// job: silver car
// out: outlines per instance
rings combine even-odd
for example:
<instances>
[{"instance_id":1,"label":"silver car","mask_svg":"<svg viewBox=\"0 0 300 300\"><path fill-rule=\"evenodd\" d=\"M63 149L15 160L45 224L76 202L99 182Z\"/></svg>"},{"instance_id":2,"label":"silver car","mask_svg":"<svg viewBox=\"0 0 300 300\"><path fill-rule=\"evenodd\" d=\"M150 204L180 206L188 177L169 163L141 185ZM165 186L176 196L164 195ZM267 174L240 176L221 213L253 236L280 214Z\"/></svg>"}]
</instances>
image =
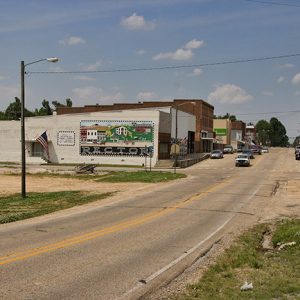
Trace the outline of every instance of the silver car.
<instances>
[{"instance_id":1,"label":"silver car","mask_svg":"<svg viewBox=\"0 0 300 300\"><path fill-rule=\"evenodd\" d=\"M218 150L213 150L210 154L210 158L213 159L219 159L223 158L223 153L222 151L217 149Z\"/></svg>"}]
</instances>

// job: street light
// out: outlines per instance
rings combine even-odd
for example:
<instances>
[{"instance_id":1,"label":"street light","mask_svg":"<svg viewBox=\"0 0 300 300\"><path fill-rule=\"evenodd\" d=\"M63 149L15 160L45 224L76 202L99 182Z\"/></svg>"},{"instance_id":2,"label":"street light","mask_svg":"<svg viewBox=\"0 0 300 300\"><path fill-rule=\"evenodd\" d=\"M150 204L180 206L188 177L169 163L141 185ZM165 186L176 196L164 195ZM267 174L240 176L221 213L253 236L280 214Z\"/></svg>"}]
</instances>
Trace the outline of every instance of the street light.
<instances>
[{"instance_id":1,"label":"street light","mask_svg":"<svg viewBox=\"0 0 300 300\"><path fill-rule=\"evenodd\" d=\"M178 107L187 104L193 104L191 105L195 106L196 102L192 101L188 102L184 102L179 104L176 104L175 117L175 145L177 145L178 141L177 142L178 138ZM175 151L174 172L176 175L177 163L177 155L178 147L175 147Z\"/></svg>"},{"instance_id":2,"label":"street light","mask_svg":"<svg viewBox=\"0 0 300 300\"><path fill-rule=\"evenodd\" d=\"M21 194L22 198L26 198L26 170L25 139L25 67L32 64L37 63L42 61L53 62L53 63L58 61L58 58L54 57L49 57L51 58L46 58L38 60L25 64L25 62L21 60L21 166L22 170L21 181Z\"/></svg>"}]
</instances>

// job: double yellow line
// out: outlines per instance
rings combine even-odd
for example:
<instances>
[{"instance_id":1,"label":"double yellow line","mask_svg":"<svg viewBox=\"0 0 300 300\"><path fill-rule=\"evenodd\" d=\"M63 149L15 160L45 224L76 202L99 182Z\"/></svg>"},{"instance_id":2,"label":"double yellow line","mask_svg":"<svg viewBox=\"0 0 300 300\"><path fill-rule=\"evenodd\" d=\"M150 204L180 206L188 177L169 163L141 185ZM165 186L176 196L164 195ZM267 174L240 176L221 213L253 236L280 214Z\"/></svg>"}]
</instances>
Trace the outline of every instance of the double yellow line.
<instances>
[{"instance_id":1,"label":"double yellow line","mask_svg":"<svg viewBox=\"0 0 300 300\"><path fill-rule=\"evenodd\" d=\"M106 228L70 238L43 246L31 249L25 250L21 252L13 253L0 257L0 265L3 265L18 261L21 261L31 257L37 256L41 254L83 243L87 241L95 239L100 237L106 235L117 232L137 226L167 214L180 208L196 200L198 200L209 193L221 188L225 185L229 183L234 178L230 178L220 183L215 184L207 188L205 191L197 193L171 207L164 208L160 210L123 222L117 224Z\"/></svg>"}]
</instances>

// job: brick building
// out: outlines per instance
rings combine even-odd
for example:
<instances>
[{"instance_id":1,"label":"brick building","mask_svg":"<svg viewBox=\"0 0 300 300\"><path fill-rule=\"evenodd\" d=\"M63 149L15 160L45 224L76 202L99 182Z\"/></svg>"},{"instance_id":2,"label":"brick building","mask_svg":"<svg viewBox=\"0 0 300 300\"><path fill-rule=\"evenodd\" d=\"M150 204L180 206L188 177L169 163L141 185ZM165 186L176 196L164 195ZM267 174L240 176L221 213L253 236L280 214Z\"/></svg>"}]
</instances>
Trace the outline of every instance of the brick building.
<instances>
[{"instance_id":1,"label":"brick building","mask_svg":"<svg viewBox=\"0 0 300 300\"><path fill-rule=\"evenodd\" d=\"M172 101L155 101L132 103L117 103L109 105L86 105L82 107L57 107L57 115L83 113L97 112L123 110L144 109L156 109L171 108L171 113L175 114L176 109L194 115L196 119L196 123L195 134L191 133L189 140L190 145L189 146L190 152L200 153L203 152L211 152L213 145L213 125L214 107L208 103L201 99L176 99ZM167 134L162 134L158 137L162 144L171 143L171 136ZM174 121L172 125L173 133L175 128L175 127ZM177 120L179 123L183 120Z\"/></svg>"}]
</instances>

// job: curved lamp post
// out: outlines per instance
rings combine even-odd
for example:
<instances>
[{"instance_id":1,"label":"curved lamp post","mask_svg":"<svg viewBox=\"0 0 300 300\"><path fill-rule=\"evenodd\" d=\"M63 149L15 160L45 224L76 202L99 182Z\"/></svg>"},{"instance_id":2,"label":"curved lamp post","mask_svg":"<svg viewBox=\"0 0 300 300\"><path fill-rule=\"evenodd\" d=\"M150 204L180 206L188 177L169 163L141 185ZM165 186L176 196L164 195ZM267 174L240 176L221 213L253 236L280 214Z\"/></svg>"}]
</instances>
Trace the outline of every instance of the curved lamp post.
<instances>
[{"instance_id":1,"label":"curved lamp post","mask_svg":"<svg viewBox=\"0 0 300 300\"><path fill-rule=\"evenodd\" d=\"M21 163L22 173L21 178L22 176L21 183L21 194L22 198L26 198L26 170L25 139L25 67L29 65L37 63L42 61L53 62L57 62L59 59L55 57L50 57L52 58L46 58L37 60L29 63L24 64L26 63L23 61L21 61Z\"/></svg>"}]
</instances>

